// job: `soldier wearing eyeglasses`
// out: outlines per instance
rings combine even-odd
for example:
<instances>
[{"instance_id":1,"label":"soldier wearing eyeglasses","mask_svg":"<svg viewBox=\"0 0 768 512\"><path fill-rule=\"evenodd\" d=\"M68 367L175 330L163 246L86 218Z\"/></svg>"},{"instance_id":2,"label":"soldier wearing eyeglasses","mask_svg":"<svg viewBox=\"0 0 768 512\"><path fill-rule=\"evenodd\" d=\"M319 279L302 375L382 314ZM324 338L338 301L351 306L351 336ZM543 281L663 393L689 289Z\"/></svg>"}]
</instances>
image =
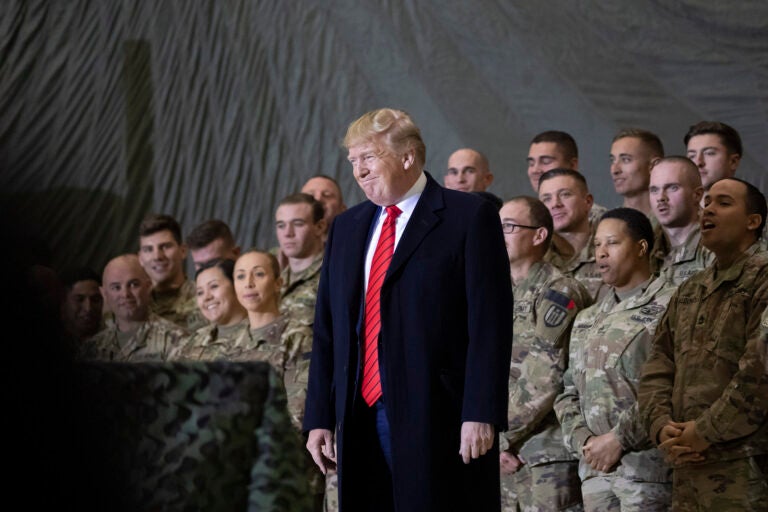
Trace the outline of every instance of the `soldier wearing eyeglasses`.
<instances>
[{"instance_id":1,"label":"soldier wearing eyeglasses","mask_svg":"<svg viewBox=\"0 0 768 512\"><path fill-rule=\"evenodd\" d=\"M521 196L506 202L499 212L508 255L514 295L514 332L509 389L510 397L508 413L509 430L500 435L500 452L502 507L504 511L529 510L582 510L578 463L565 447L560 426L553 411L554 399L563 389L562 378L568 361L570 328L577 313L592 303L591 295L581 283L564 275L554 266L543 261L554 232L552 218L546 206L536 198Z\"/></svg>"}]
</instances>

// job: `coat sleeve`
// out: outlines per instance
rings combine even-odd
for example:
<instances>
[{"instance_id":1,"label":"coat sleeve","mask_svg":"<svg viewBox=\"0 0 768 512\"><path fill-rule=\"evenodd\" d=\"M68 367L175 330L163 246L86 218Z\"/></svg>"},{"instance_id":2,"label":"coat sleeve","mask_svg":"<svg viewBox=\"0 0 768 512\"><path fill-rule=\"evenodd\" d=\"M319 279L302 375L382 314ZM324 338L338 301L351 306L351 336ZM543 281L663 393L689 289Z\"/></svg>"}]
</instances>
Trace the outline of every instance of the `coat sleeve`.
<instances>
[{"instance_id":1,"label":"coat sleeve","mask_svg":"<svg viewBox=\"0 0 768 512\"><path fill-rule=\"evenodd\" d=\"M334 430L336 422L335 413L335 404L333 392L334 366L333 333L333 324L331 312L331 270L332 266L331 255L333 251L334 229L337 223L333 222L328 234L318 290L312 340L312 350L310 359L307 395L304 411L303 430L322 429Z\"/></svg>"},{"instance_id":2,"label":"coat sleeve","mask_svg":"<svg viewBox=\"0 0 768 512\"><path fill-rule=\"evenodd\" d=\"M512 312L513 302L509 266L498 214L490 203L483 201L478 207L468 227L465 245L465 273L469 340L466 358L462 420L493 424L499 432L507 429L508 382L510 366L512 337Z\"/></svg>"},{"instance_id":3,"label":"coat sleeve","mask_svg":"<svg viewBox=\"0 0 768 512\"><path fill-rule=\"evenodd\" d=\"M760 348L764 341L761 337L761 317L768 304L768 272L765 267L756 280L762 283L753 295L751 307L746 322L746 341L744 353L739 362L739 368L721 395L696 421L696 431L710 443L722 443L751 434L763 424L768 417L768 375L766 369L765 352Z\"/></svg>"}]
</instances>

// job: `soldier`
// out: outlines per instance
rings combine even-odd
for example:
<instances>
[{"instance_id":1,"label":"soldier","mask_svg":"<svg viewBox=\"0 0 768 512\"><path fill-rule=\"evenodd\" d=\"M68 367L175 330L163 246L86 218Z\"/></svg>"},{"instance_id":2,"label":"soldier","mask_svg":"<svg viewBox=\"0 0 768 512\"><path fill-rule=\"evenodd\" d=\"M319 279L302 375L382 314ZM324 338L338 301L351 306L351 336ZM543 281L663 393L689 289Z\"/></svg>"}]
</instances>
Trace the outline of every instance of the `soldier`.
<instances>
[{"instance_id":1,"label":"soldier","mask_svg":"<svg viewBox=\"0 0 768 512\"><path fill-rule=\"evenodd\" d=\"M530 145L527 160L527 172L534 194L538 193L540 177L546 172L553 169L569 169L575 171L579 171L578 160L578 147L573 137L566 132L550 130L540 133L533 138ZM602 215L608 209L598 204L593 202L589 215L589 221L596 225Z\"/></svg>"},{"instance_id":2,"label":"soldier","mask_svg":"<svg viewBox=\"0 0 768 512\"><path fill-rule=\"evenodd\" d=\"M567 364L570 328L577 313L592 303L589 293L579 282L562 274L553 266L543 261L554 231L550 213L540 201L532 197L520 196L505 203L500 214L510 266L514 297L514 333L510 377L509 430L500 435L502 511L516 512L515 497L521 510L582 510L578 463L564 446L562 432L553 410L554 399L562 390L562 376Z\"/></svg>"},{"instance_id":3,"label":"soldier","mask_svg":"<svg viewBox=\"0 0 768 512\"><path fill-rule=\"evenodd\" d=\"M337 181L330 177L322 174L318 174L310 178L302 187L301 192L312 196L323 205L324 212L325 228L324 240L331 223L336 216L347 209L343 197L340 187Z\"/></svg>"},{"instance_id":4,"label":"soldier","mask_svg":"<svg viewBox=\"0 0 768 512\"><path fill-rule=\"evenodd\" d=\"M599 268L604 280L611 288L602 300L578 314L572 328L569 364L564 376L564 392L556 399L555 410L561 423L566 446L580 458L579 472L582 482L582 493L585 511L665 511L669 508L671 488L670 472L659 452L655 450L639 420L636 398L641 366L645 361L656 326L674 289L662 279L653 280L648 257L653 241L653 232L649 219L639 211L628 208L619 208L605 213L598 227L594 240Z\"/></svg>"},{"instance_id":5,"label":"soldier","mask_svg":"<svg viewBox=\"0 0 768 512\"><path fill-rule=\"evenodd\" d=\"M712 121L702 121L691 126L684 138L687 150L687 155L698 168L705 190L709 189L716 181L729 177L735 177L743 152L742 142L738 131L724 123ZM761 248L768 249L768 223L762 233Z\"/></svg>"},{"instance_id":6,"label":"soldier","mask_svg":"<svg viewBox=\"0 0 768 512\"><path fill-rule=\"evenodd\" d=\"M103 299L100 291L101 277L90 268L81 268L62 276L62 283L65 289L64 302L62 306L62 315L64 327L68 335L76 342L81 342L93 336L104 326L102 321Z\"/></svg>"},{"instance_id":7,"label":"soldier","mask_svg":"<svg viewBox=\"0 0 768 512\"><path fill-rule=\"evenodd\" d=\"M235 241L229 226L221 220L211 219L195 227L187 236L186 243L192 258L196 272L204 265L216 259L224 260L225 259L236 260L242 251Z\"/></svg>"},{"instance_id":8,"label":"soldier","mask_svg":"<svg viewBox=\"0 0 768 512\"><path fill-rule=\"evenodd\" d=\"M475 149L464 148L457 150L451 154L448 160L446 173L444 177L444 184L445 188L467 192L484 192L491 184L494 178L493 174L490 170L487 157Z\"/></svg>"},{"instance_id":9,"label":"soldier","mask_svg":"<svg viewBox=\"0 0 768 512\"><path fill-rule=\"evenodd\" d=\"M227 353L234 347L242 344L247 330L247 313L237 299L234 288L233 270L235 262L229 259L215 259L206 263L196 272L196 294L198 307L203 315L210 323L198 329L185 343L179 354L178 359L203 360L226 359Z\"/></svg>"},{"instance_id":10,"label":"soldier","mask_svg":"<svg viewBox=\"0 0 768 512\"><path fill-rule=\"evenodd\" d=\"M652 168L649 189L652 209L660 227L655 230L654 248L651 254L651 269L657 275L664 273L666 279L676 286L706 267L713 259L712 253L700 244L701 235L699 219L699 206L703 193L700 175L697 168L688 158L680 156L664 157Z\"/></svg>"},{"instance_id":11,"label":"soldier","mask_svg":"<svg viewBox=\"0 0 768 512\"><path fill-rule=\"evenodd\" d=\"M249 250L239 257L234 268L235 291L239 301L247 311L249 324L244 336L235 343L227 353L227 358L233 360L256 360L270 362L282 377L285 383L289 412L297 433L301 432L308 379L309 364L312 344L312 328L280 313L278 305L280 299L281 281L278 263L274 255L256 250ZM307 452L305 459L306 469L314 494L316 510L322 507L324 490L323 475L313 463Z\"/></svg>"},{"instance_id":12,"label":"soldier","mask_svg":"<svg viewBox=\"0 0 768 512\"><path fill-rule=\"evenodd\" d=\"M104 269L102 283L100 290L107 305L114 315L114 322L105 328L83 344L80 358L121 362L148 361L165 361L177 350L182 339L188 335L187 331L151 312L151 280L140 264L137 255L127 254L112 259Z\"/></svg>"},{"instance_id":13,"label":"soldier","mask_svg":"<svg viewBox=\"0 0 768 512\"><path fill-rule=\"evenodd\" d=\"M280 201L275 216L276 220L275 225L280 251L287 257L288 263L281 272L282 283L280 309L282 313L291 317L303 325L312 327L314 320L314 313L323 255L323 235L326 230L323 205L308 194L300 193L288 196Z\"/></svg>"},{"instance_id":14,"label":"soldier","mask_svg":"<svg viewBox=\"0 0 768 512\"><path fill-rule=\"evenodd\" d=\"M734 176L740 162L743 152L741 139L738 132L733 128L725 123L706 121L702 121L690 127L684 138L688 156L698 168L704 188L708 189L718 180Z\"/></svg>"},{"instance_id":15,"label":"soldier","mask_svg":"<svg viewBox=\"0 0 768 512\"><path fill-rule=\"evenodd\" d=\"M648 131L639 129L627 129L619 132L613 139L610 151L610 172L616 193L623 197L623 206L638 210L652 218L652 213L648 189L651 169L656 162L665 155L663 146L658 136Z\"/></svg>"},{"instance_id":16,"label":"soldier","mask_svg":"<svg viewBox=\"0 0 768 512\"><path fill-rule=\"evenodd\" d=\"M765 510L768 497L768 378L765 354L765 331L761 332L761 319L768 304L768 254L760 250L757 241L767 219L765 197L752 185L734 178L726 178L712 184L707 196L701 222L701 243L715 254L715 262L682 284L672 299L654 340L651 354L644 368L640 385L640 403L642 418L651 438L674 468L673 510Z\"/></svg>"},{"instance_id":17,"label":"soldier","mask_svg":"<svg viewBox=\"0 0 768 512\"><path fill-rule=\"evenodd\" d=\"M149 214L142 222L139 229L139 257L140 263L152 280L152 312L190 330L194 330L206 324L198 309L195 300L195 283L187 279L184 270L184 261L186 257L187 247L182 242L181 228L178 222L168 215Z\"/></svg>"},{"instance_id":18,"label":"soldier","mask_svg":"<svg viewBox=\"0 0 768 512\"><path fill-rule=\"evenodd\" d=\"M575 278L585 286L594 300L600 298L605 288L596 264L593 243L594 232L598 222L591 222L589 218L593 200L584 177L576 171L565 169L552 169L541 176L539 188L539 198L547 207L552 215L555 233L550 248L544 260L553 265L566 275Z\"/></svg>"}]
</instances>

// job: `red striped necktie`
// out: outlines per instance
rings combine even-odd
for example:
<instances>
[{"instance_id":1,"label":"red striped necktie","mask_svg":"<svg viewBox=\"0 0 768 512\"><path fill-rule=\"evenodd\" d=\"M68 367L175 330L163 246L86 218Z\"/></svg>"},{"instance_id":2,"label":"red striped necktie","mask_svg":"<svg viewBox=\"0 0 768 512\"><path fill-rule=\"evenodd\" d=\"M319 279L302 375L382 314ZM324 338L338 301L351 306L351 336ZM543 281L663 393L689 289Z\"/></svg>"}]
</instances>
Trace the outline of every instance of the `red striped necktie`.
<instances>
[{"instance_id":1,"label":"red striped necktie","mask_svg":"<svg viewBox=\"0 0 768 512\"><path fill-rule=\"evenodd\" d=\"M373 257L370 269L367 289L365 299L365 307L363 347L363 376L361 392L366 403L371 407L382 395L378 357L378 340L381 326L380 309L380 302L381 288L393 255L396 229L396 219L402 212L396 205L386 207L387 213Z\"/></svg>"}]
</instances>

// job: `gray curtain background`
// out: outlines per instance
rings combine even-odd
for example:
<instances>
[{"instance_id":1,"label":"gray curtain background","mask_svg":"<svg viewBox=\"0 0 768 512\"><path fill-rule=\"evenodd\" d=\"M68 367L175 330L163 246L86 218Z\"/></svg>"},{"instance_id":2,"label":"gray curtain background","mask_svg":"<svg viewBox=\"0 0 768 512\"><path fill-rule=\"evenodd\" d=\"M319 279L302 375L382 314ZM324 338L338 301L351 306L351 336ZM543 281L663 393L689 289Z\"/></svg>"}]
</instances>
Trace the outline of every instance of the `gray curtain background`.
<instances>
[{"instance_id":1,"label":"gray curtain background","mask_svg":"<svg viewBox=\"0 0 768 512\"><path fill-rule=\"evenodd\" d=\"M745 148L739 175L768 191L765 149L768 137L768 4L764 1L714 2L705 0L616 2L561 0L545 2L476 1L406 1L88 0L65 1L3 0L0 4L0 188L6 219L50 247L56 269L87 264L99 271L109 257L137 249L137 225L147 211L174 214L186 231L212 216L229 222L242 246L274 246L273 213L278 199L298 189L309 176L321 172L339 179L348 205L363 200L339 144L347 124L369 109L390 106L408 110L422 129L428 151L427 168L441 181L448 155L464 145L486 152L497 178L490 190L502 197L530 192L524 164L531 136L548 128L569 131L580 145L580 165L601 205L618 206L608 174L610 139L622 127L641 127L658 133L668 154L685 153L682 138L689 125L704 119L726 121L741 133Z\"/></svg>"}]
</instances>

